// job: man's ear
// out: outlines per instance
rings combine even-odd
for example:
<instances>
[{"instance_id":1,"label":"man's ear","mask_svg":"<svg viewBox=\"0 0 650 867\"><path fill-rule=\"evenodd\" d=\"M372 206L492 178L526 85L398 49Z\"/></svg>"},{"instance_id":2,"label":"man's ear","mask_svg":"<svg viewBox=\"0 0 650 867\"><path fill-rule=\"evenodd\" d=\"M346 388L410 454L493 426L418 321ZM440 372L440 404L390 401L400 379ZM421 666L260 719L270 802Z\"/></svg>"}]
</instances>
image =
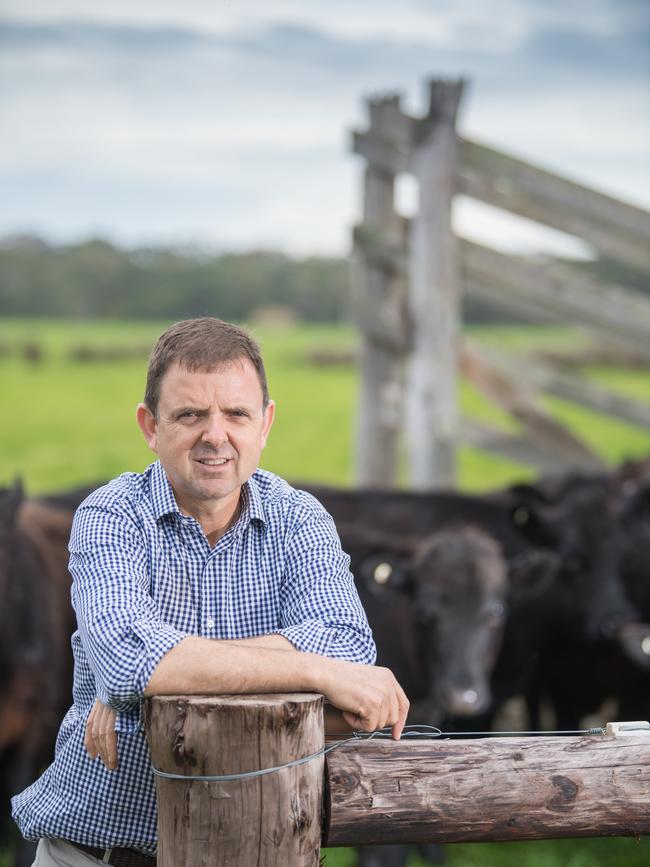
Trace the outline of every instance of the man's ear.
<instances>
[{"instance_id":1,"label":"man's ear","mask_svg":"<svg viewBox=\"0 0 650 867\"><path fill-rule=\"evenodd\" d=\"M264 417L262 433L262 448L265 447L275 416L275 405L274 401L270 400L264 412Z\"/></svg>"},{"instance_id":2,"label":"man's ear","mask_svg":"<svg viewBox=\"0 0 650 867\"><path fill-rule=\"evenodd\" d=\"M136 419L145 439L146 443L153 452L157 454L157 421L155 417L149 409L143 402L137 405L136 414Z\"/></svg>"}]
</instances>

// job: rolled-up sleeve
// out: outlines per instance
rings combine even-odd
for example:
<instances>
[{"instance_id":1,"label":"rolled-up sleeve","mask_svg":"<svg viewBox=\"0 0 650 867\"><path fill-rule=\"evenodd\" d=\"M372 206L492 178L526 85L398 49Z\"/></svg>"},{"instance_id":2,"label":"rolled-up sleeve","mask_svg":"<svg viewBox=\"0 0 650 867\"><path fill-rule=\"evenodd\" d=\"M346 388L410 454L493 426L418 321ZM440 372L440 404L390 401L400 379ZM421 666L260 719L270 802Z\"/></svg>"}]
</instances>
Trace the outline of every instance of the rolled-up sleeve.
<instances>
[{"instance_id":1,"label":"rolled-up sleeve","mask_svg":"<svg viewBox=\"0 0 650 867\"><path fill-rule=\"evenodd\" d=\"M70 542L70 571L73 577L72 602L76 613L80 638L96 682L97 694L100 700L119 711L125 711L139 703L153 671L164 655L186 637L186 633L164 622L150 593L146 549L140 530L131 516L121 513L118 506L111 508L82 505L75 515Z\"/></svg>"},{"instance_id":2,"label":"rolled-up sleeve","mask_svg":"<svg viewBox=\"0 0 650 867\"><path fill-rule=\"evenodd\" d=\"M308 500L307 514L296 525L289 538L283 579L282 628L277 631L291 642L297 649L366 664L373 664L377 656L371 630L359 598L349 569L350 559L342 550L333 519L313 497L303 494Z\"/></svg>"}]
</instances>

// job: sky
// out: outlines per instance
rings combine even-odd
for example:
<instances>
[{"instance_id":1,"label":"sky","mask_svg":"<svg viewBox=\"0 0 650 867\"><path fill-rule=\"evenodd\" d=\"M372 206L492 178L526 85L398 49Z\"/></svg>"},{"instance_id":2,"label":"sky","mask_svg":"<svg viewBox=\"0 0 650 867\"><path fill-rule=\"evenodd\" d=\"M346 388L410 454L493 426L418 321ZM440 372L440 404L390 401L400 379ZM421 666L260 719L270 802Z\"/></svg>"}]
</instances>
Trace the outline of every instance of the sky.
<instances>
[{"instance_id":1,"label":"sky","mask_svg":"<svg viewBox=\"0 0 650 867\"><path fill-rule=\"evenodd\" d=\"M650 207L650 5L644 0L499 0L326 0L111 0L0 0L0 236L33 232L56 244L100 236L122 245L159 244L197 245L217 249L277 248L296 255L348 253L351 227L359 217L363 161L349 151L350 130L366 126L365 97L402 92L405 109L416 115L424 112L427 79L436 75L468 79L459 115L460 133L641 206ZM504 249L577 251L579 246L557 233L542 232L486 207L459 200L454 214L458 232ZM399 187L398 204L407 214L415 209L416 193L406 179Z\"/></svg>"}]
</instances>

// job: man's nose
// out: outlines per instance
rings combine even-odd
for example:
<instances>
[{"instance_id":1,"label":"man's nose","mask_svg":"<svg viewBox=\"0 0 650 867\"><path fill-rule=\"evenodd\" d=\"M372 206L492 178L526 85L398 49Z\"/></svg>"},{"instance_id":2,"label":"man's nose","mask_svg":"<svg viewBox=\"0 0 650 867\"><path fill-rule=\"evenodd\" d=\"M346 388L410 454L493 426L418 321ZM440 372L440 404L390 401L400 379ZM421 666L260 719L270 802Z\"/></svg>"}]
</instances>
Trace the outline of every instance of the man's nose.
<instances>
[{"instance_id":1,"label":"man's nose","mask_svg":"<svg viewBox=\"0 0 650 867\"><path fill-rule=\"evenodd\" d=\"M214 414L207 417L206 423L202 435L202 441L216 446L227 442L228 436L224 418L219 414Z\"/></svg>"}]
</instances>

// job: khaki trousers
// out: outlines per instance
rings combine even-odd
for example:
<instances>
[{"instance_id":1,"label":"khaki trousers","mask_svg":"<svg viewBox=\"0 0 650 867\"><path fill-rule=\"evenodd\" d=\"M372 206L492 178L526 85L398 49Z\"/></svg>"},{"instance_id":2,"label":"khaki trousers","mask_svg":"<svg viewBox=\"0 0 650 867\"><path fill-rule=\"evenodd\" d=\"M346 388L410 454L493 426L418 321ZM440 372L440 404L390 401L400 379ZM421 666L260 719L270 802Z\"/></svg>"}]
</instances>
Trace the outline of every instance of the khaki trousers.
<instances>
[{"instance_id":1,"label":"khaki trousers","mask_svg":"<svg viewBox=\"0 0 650 867\"><path fill-rule=\"evenodd\" d=\"M81 851L67 842L59 839L41 838L38 844L36 855L32 867L96 867L103 863L90 855Z\"/></svg>"}]
</instances>

